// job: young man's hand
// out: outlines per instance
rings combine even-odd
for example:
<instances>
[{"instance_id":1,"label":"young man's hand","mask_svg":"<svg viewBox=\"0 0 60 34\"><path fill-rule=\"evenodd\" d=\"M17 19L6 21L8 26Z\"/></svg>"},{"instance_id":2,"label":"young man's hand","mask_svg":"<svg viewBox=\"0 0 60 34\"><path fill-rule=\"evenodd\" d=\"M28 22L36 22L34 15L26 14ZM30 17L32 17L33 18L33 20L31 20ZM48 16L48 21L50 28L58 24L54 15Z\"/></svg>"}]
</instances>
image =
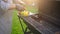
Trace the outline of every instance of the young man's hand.
<instances>
[{"instance_id":1,"label":"young man's hand","mask_svg":"<svg viewBox=\"0 0 60 34\"><path fill-rule=\"evenodd\" d=\"M26 8L22 5L18 4L17 3L16 8L18 11L24 11L25 9Z\"/></svg>"},{"instance_id":2,"label":"young man's hand","mask_svg":"<svg viewBox=\"0 0 60 34\"><path fill-rule=\"evenodd\" d=\"M16 4L19 4L25 6L26 4L24 1L20 0L14 0L12 1Z\"/></svg>"}]
</instances>

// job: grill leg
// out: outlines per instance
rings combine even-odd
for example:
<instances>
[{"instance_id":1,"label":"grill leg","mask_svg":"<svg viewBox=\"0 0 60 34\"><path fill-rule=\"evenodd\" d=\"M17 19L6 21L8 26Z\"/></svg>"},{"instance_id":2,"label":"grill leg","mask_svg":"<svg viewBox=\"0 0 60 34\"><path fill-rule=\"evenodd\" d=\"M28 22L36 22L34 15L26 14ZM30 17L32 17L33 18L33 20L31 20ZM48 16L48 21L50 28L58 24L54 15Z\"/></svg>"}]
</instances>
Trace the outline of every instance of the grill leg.
<instances>
[{"instance_id":1,"label":"grill leg","mask_svg":"<svg viewBox=\"0 0 60 34\"><path fill-rule=\"evenodd\" d=\"M24 29L21 21L21 19L18 15L19 21L20 23L23 31L24 33Z\"/></svg>"}]
</instances>

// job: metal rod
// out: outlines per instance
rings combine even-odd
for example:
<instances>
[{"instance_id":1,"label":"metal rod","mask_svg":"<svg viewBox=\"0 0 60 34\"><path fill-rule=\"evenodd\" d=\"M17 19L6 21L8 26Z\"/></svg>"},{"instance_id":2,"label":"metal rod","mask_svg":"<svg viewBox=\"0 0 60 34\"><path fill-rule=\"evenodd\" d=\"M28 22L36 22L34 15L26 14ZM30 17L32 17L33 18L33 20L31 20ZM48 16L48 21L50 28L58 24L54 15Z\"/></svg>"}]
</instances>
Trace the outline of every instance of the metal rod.
<instances>
[{"instance_id":1,"label":"metal rod","mask_svg":"<svg viewBox=\"0 0 60 34\"><path fill-rule=\"evenodd\" d=\"M25 34L24 30L21 20L21 19L18 15L19 21L20 23L23 31Z\"/></svg>"}]
</instances>

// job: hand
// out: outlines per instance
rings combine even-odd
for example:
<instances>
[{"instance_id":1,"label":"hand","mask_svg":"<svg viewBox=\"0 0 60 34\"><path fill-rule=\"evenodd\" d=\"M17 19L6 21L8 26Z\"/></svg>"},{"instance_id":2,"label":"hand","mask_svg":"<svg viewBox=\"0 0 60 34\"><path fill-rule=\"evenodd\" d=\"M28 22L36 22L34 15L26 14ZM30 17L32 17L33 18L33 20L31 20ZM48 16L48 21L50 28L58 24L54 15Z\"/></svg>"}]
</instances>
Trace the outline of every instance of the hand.
<instances>
[{"instance_id":1,"label":"hand","mask_svg":"<svg viewBox=\"0 0 60 34\"><path fill-rule=\"evenodd\" d=\"M18 11L24 11L25 9L26 8L22 5L18 4L17 3L16 8Z\"/></svg>"}]
</instances>

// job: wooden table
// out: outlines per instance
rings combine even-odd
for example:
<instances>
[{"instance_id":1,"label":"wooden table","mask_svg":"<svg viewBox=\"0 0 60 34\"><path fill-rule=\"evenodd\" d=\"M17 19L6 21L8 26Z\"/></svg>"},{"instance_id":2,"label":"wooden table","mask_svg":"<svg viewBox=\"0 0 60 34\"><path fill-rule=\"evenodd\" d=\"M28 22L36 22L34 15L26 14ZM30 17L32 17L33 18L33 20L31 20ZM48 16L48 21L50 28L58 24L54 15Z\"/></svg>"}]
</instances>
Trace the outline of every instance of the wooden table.
<instances>
[{"instance_id":1,"label":"wooden table","mask_svg":"<svg viewBox=\"0 0 60 34\"><path fill-rule=\"evenodd\" d=\"M32 16L25 17L21 16L17 16L19 17L19 20L22 19L23 19L25 23L27 26L26 30L24 31L23 25L22 24L21 21L20 22L21 26L22 25L22 29L23 29L24 34L27 34L25 33L27 30L27 28L31 30L31 32L33 32L35 34L58 34L59 33L60 34L60 27L56 26L56 25L51 23L44 20L40 20L39 22L36 20L32 18L30 17Z\"/></svg>"}]
</instances>

